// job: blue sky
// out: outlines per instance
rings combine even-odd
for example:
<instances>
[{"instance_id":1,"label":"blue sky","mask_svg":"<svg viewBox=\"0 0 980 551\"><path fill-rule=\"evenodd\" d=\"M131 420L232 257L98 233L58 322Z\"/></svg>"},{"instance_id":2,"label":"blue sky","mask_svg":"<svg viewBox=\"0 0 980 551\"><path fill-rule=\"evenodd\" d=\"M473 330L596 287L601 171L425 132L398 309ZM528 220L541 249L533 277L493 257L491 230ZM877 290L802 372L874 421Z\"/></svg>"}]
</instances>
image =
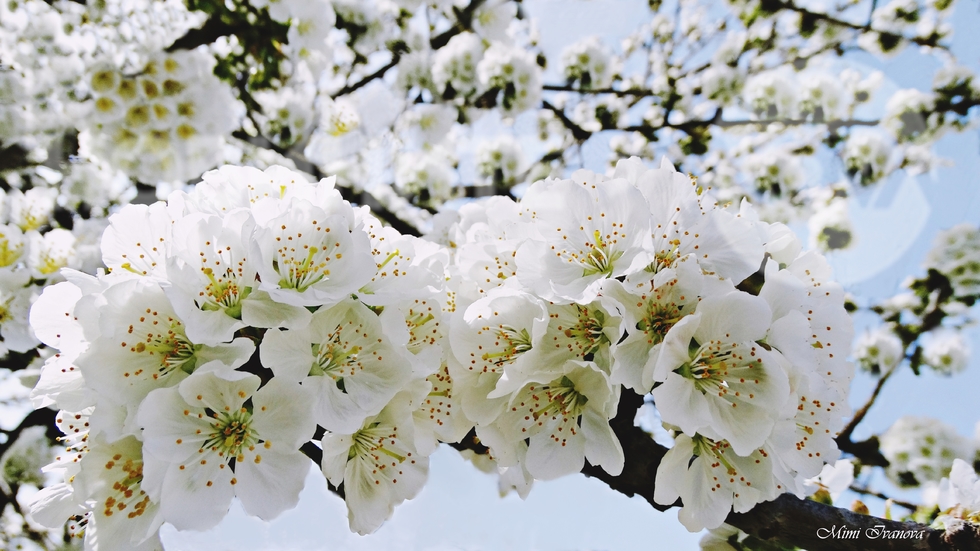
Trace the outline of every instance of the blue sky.
<instances>
[{"instance_id":1,"label":"blue sky","mask_svg":"<svg viewBox=\"0 0 980 551\"><path fill-rule=\"evenodd\" d=\"M269 524L247 517L236 504L226 520L210 531L178 533L166 526L163 537L169 551L276 550L333 549L338 551L379 549L428 551L500 549L553 551L599 549L612 551L641 548L697 549L698 534L690 534L676 521L676 511L659 513L638 498L630 499L609 490L600 483L578 475L536 485L526 502L513 495L500 499L495 478L475 470L450 449L439 450L432 458L430 481L417 498L397 508L394 517L374 535L363 537L348 532L344 503L327 492L321 474L312 471L298 507ZM853 250L830 257L837 271L850 290L861 297L880 298L892 295L905 275L921 273L919 267L938 230L963 222L980 223L980 141L976 130L943 138L936 150L955 164L915 178L895 177L876 189L862 192L852 209L858 240ZM980 386L980 360L976 356L966 372L951 379L925 373L917 378L909 370L896 375L855 436L861 438L884 431L899 416L909 414L933 416L954 425L962 435L970 435L980 414L975 392ZM648 15L645 1L526 0L525 7L539 20L543 44L554 65L564 45L591 34L618 36ZM898 87L925 86L938 65L915 52L908 52L885 62L868 55L858 61L882 69ZM974 34L980 26L978 4L960 0L953 22L957 31L952 48L960 62L980 73L980 42ZM852 390L852 403L861 404L874 384L872 378L859 374ZM969 332L975 352L980 356L980 331ZM870 503L874 511L881 504Z\"/></svg>"}]
</instances>

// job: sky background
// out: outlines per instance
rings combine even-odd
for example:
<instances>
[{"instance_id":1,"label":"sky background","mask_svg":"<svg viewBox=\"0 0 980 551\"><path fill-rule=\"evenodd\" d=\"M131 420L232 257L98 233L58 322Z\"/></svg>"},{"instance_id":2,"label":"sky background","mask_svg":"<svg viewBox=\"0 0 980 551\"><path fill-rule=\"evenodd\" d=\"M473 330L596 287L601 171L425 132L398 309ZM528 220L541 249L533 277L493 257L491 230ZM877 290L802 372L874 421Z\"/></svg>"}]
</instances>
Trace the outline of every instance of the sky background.
<instances>
[{"instance_id":1,"label":"sky background","mask_svg":"<svg viewBox=\"0 0 980 551\"><path fill-rule=\"evenodd\" d=\"M344 502L327 492L322 474L312 470L298 507L271 523L248 518L236 502L230 515L217 527L205 532L178 532L165 526L162 534L168 551L281 550L331 549L336 551L385 549L392 551L495 550L499 549L555 551L574 550L697 549L698 534L689 534L676 520L676 510L660 514L640 498L629 499L580 474L549 482L538 482L525 502L513 494L500 499L495 477L477 471L448 447L432 455L429 482L417 498L398 507L394 515L377 533L363 538L348 531ZM872 301L893 295L905 276L921 274L921 263L938 231L961 222L980 223L980 141L976 130L945 137L936 150L954 164L915 178L900 174L872 190L862 190L851 204L857 239L853 249L829 256L839 279L857 296ZM883 395L854 436L859 439L885 431L900 415L927 415L952 424L962 435L972 435L980 413L976 398L980 380L980 330L968 331L976 355L967 371L953 378L937 377L927 370L917 378L908 368L892 377ZM543 46L554 68L565 45L594 33L612 42L650 15L644 1L594 0L524 0L525 9L538 20ZM939 63L911 50L885 62L868 55L852 57L868 67L883 69L889 81L885 89L928 86ZM953 50L960 63L980 73L980 3L961 0L955 8ZM852 388L852 404L863 404L875 381L859 373ZM601 171L605 152L586 162ZM869 324L869 318L856 317L858 330ZM881 511L881 504L869 501L872 511ZM889 487L880 476L876 483L886 491ZM589 146L602 149L604 138ZM553 74L545 75L548 82L558 81Z\"/></svg>"}]
</instances>

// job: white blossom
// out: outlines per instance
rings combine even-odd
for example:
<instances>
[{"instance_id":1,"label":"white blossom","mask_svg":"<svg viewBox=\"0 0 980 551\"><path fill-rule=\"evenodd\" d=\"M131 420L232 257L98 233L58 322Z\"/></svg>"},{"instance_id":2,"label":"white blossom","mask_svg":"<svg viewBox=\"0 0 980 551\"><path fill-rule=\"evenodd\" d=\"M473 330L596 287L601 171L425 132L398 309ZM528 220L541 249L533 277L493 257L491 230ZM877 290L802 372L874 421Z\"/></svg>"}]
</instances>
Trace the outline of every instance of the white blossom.
<instances>
[{"instance_id":1,"label":"white blossom","mask_svg":"<svg viewBox=\"0 0 980 551\"><path fill-rule=\"evenodd\" d=\"M901 486L915 486L929 482L938 482L941 478L949 476L955 458L972 458L973 448L970 440L957 434L954 428L940 421L928 417L902 416L880 438L880 450L890 464L884 471L892 481Z\"/></svg>"},{"instance_id":2,"label":"white blossom","mask_svg":"<svg viewBox=\"0 0 980 551\"><path fill-rule=\"evenodd\" d=\"M904 359L904 347L901 341L888 326L884 326L872 331L867 331L859 338L854 347L855 358L864 369L875 372L886 372L894 368Z\"/></svg>"}]
</instances>

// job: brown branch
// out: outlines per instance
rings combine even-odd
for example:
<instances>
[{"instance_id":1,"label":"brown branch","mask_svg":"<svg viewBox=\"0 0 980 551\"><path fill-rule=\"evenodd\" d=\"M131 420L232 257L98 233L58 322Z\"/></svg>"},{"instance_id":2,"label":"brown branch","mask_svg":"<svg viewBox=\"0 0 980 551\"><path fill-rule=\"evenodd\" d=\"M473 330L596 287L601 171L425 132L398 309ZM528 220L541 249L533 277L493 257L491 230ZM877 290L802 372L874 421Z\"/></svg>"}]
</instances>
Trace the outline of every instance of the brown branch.
<instances>
[{"instance_id":1,"label":"brown branch","mask_svg":"<svg viewBox=\"0 0 980 551\"><path fill-rule=\"evenodd\" d=\"M970 528L952 533L931 529L921 524L893 521L865 515L784 494L773 501L759 504L749 512L729 515L726 522L757 538L786 547L801 547L813 551L882 551L905 550L956 551L980 551L980 531ZM651 436L633 424L635 412L644 399L629 391L625 391L616 417L610 422L624 449L625 463L623 474L615 478L595 467L587 465L582 473L603 481L613 489L628 496L639 495L660 511L669 508L655 502L653 498L656 471L667 449L653 441ZM817 529L836 527L858 531L855 539L821 539ZM922 532L922 539L890 539L882 537L882 530Z\"/></svg>"},{"instance_id":2,"label":"brown branch","mask_svg":"<svg viewBox=\"0 0 980 551\"><path fill-rule=\"evenodd\" d=\"M760 539L792 548L798 547L813 551L844 551L848 550L873 551L980 551L980 529L966 527L961 531L947 533L943 530L935 530L914 522L902 522L864 515L809 500L800 500L789 494L785 494L773 501L760 504L747 513L729 515L726 522ZM829 530L846 530L855 536L848 538L830 537ZM884 536L888 533L905 534L905 538L894 539Z\"/></svg>"},{"instance_id":3,"label":"brown branch","mask_svg":"<svg viewBox=\"0 0 980 551\"><path fill-rule=\"evenodd\" d=\"M570 85L564 85L544 84L542 90L549 91L560 91L571 92L581 94L611 94L619 96L653 96L652 90L638 89L621 90L610 88L584 88L574 87Z\"/></svg>"},{"instance_id":4,"label":"brown branch","mask_svg":"<svg viewBox=\"0 0 980 551\"><path fill-rule=\"evenodd\" d=\"M472 0L469 5L462 9L452 8L456 15L457 21L450 29L434 37L430 41L430 47L434 50L441 48L447 44L451 38L459 34L472 28L472 17L475 12L481 5L485 3L485 0Z\"/></svg>"},{"instance_id":5,"label":"brown branch","mask_svg":"<svg viewBox=\"0 0 980 551\"><path fill-rule=\"evenodd\" d=\"M342 96L349 94L359 89L373 81L382 77L391 69L399 63L401 55L398 51L392 51L392 59L386 64L374 72L362 78L358 81L350 85L346 85L335 93L331 94L331 98L335 99Z\"/></svg>"},{"instance_id":6,"label":"brown branch","mask_svg":"<svg viewBox=\"0 0 980 551\"><path fill-rule=\"evenodd\" d=\"M180 50L189 50L205 44L209 44L221 37L235 35L249 28L251 26L239 24L235 25L227 23L217 16L210 16L201 27L189 29L184 35L177 39L169 46L164 50L167 52L174 52Z\"/></svg>"},{"instance_id":7,"label":"brown branch","mask_svg":"<svg viewBox=\"0 0 980 551\"><path fill-rule=\"evenodd\" d=\"M472 16L476 9L486 1L484 0L473 0L465 9L454 8L458 21L448 30L430 39L430 47L435 50L445 46L451 38L463 32L471 29ZM352 84L346 85L338 91L331 95L333 99L350 93L382 77L399 63L402 51L392 50L392 58L388 63L369 75Z\"/></svg>"},{"instance_id":8,"label":"brown branch","mask_svg":"<svg viewBox=\"0 0 980 551\"><path fill-rule=\"evenodd\" d=\"M806 8L796 5L792 2L781 2L777 0L773 2L776 7L796 12L813 20L823 21L834 26L842 27L861 32L876 32L887 35L893 36L899 39L914 43L921 46L935 47L945 49L947 48L937 43L939 38L927 37L909 37L886 31L882 31L874 28L871 24L859 24L844 20L822 12L812 11Z\"/></svg>"},{"instance_id":9,"label":"brown branch","mask_svg":"<svg viewBox=\"0 0 980 551\"><path fill-rule=\"evenodd\" d=\"M851 436L858 424L864 419L871 407L875 402L887 380L897 371L898 366L894 366L880 377L871 395L864 405L858 410L837 437L838 445L843 441L850 442Z\"/></svg>"},{"instance_id":10,"label":"brown branch","mask_svg":"<svg viewBox=\"0 0 980 551\"><path fill-rule=\"evenodd\" d=\"M563 110L556 107L545 99L542 103L542 107L553 112L556 116L569 131L571 131L573 138L578 141L583 142L590 137L593 133L582 128L568 117Z\"/></svg>"},{"instance_id":11,"label":"brown branch","mask_svg":"<svg viewBox=\"0 0 980 551\"><path fill-rule=\"evenodd\" d=\"M862 495L866 495L878 498L882 500L888 500L911 511L914 511L918 509L918 505L913 503L888 497L888 496L882 493L871 490L870 489L852 485L848 488L854 492Z\"/></svg>"}]
</instances>

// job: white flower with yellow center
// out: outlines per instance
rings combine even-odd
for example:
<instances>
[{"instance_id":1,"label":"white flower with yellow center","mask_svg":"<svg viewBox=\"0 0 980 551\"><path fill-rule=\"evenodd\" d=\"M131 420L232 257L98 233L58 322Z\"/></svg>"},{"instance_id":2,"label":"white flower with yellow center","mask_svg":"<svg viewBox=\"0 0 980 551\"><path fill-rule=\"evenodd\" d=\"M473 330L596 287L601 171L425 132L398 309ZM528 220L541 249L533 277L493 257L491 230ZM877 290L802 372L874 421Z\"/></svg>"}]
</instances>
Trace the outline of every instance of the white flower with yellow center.
<instances>
[{"instance_id":1,"label":"white flower with yellow center","mask_svg":"<svg viewBox=\"0 0 980 551\"><path fill-rule=\"evenodd\" d=\"M505 397L487 398L507 369L520 373L524 371L518 364L534 361L532 353L543 341L549 319L546 306L541 300L529 294L505 287L499 287L455 315L450 324L450 343L455 361L449 364L451 376L459 385L465 414L478 423L489 424L506 405Z\"/></svg>"},{"instance_id":2,"label":"white flower with yellow center","mask_svg":"<svg viewBox=\"0 0 980 551\"><path fill-rule=\"evenodd\" d=\"M186 333L194 342L211 345L231 341L235 331L247 326L260 327L302 327L308 323L310 315L306 308L275 303L267 292L257 290L259 284L256 280L256 263L251 258L249 242L255 223L247 209L236 209L222 216L199 213L190 214L174 223L174 254L168 259L167 272L171 284L164 289L173 304L174 309L186 324Z\"/></svg>"},{"instance_id":3,"label":"white flower with yellow center","mask_svg":"<svg viewBox=\"0 0 980 551\"><path fill-rule=\"evenodd\" d=\"M626 339L616 347L615 358L611 374L613 382L644 393L652 389L654 381L654 370L659 356L660 346L670 329L685 317L693 313L699 301L704 279L701 270L693 256L687 256L676 261L673 268L666 268L654 274L644 271L628 276L624 282L609 280L604 284L603 293L618 302L623 309L628 335Z\"/></svg>"},{"instance_id":4,"label":"white flower with yellow center","mask_svg":"<svg viewBox=\"0 0 980 551\"><path fill-rule=\"evenodd\" d=\"M699 435L692 437L681 433L657 469L654 498L657 503L671 505L680 497L684 505L678 515L680 522L692 532L720 526L731 511L739 513L748 511L758 503L774 499L782 490L782 485L774 480L772 472L772 463L768 453L761 449L753 449L743 456L737 455L731 445L723 440L715 440Z\"/></svg>"},{"instance_id":5,"label":"white flower with yellow center","mask_svg":"<svg viewBox=\"0 0 980 551\"><path fill-rule=\"evenodd\" d=\"M176 388L158 389L146 397L139 410L139 423L143 426L144 478L142 486L151 498L159 503L163 519L180 529L205 529L215 525L226 515L233 497L238 497L246 512L268 521L296 505L309 468L309 461L298 448L312 436L315 428L311 409L312 395L300 385L275 378L259 390L260 378L243 372L196 372Z\"/></svg>"},{"instance_id":6,"label":"white flower with yellow center","mask_svg":"<svg viewBox=\"0 0 980 551\"><path fill-rule=\"evenodd\" d=\"M926 364L933 368L938 373L949 375L957 373L965 369L969 362L970 356L970 347L962 334L953 330L941 330L932 334L924 344L923 358Z\"/></svg>"},{"instance_id":7,"label":"white flower with yellow center","mask_svg":"<svg viewBox=\"0 0 980 551\"><path fill-rule=\"evenodd\" d=\"M344 485L350 528L362 535L374 532L392 513L395 505L414 497L425 483L428 475L429 460L416 449L412 412L419 404L420 393L426 385L414 385L397 395L378 415L368 419L355 430L349 432L327 433L322 440L323 457L322 470L327 479L335 486Z\"/></svg>"},{"instance_id":8,"label":"white flower with yellow center","mask_svg":"<svg viewBox=\"0 0 980 551\"><path fill-rule=\"evenodd\" d=\"M704 297L694 314L685 317L668 332L662 344L653 380L664 383L653 389L655 402L664 422L678 426L686 434L690 436L710 429L721 438L730 442L736 453L746 454L761 446L771 432L776 419L783 415L790 392L787 374L771 355L765 346L756 342L765 336L771 322L771 312L765 300L740 291L734 291L727 294Z\"/></svg>"},{"instance_id":9,"label":"white flower with yellow center","mask_svg":"<svg viewBox=\"0 0 980 551\"><path fill-rule=\"evenodd\" d=\"M14 189L7 193L6 202L9 223L18 227L24 232L36 230L48 224L55 207L58 192L58 188L49 188L39 187L23 192L18 189Z\"/></svg>"},{"instance_id":10,"label":"white flower with yellow center","mask_svg":"<svg viewBox=\"0 0 980 551\"><path fill-rule=\"evenodd\" d=\"M272 369L278 378L301 383L314 390L314 417L317 423L331 431L353 431L369 416L376 415L412 375L412 362L405 351L396 347L384 332L381 322L376 314L360 302L349 300L333 307L317 310L307 328L284 331L272 329L265 334L260 349L262 364Z\"/></svg>"},{"instance_id":11,"label":"white flower with yellow center","mask_svg":"<svg viewBox=\"0 0 980 551\"><path fill-rule=\"evenodd\" d=\"M261 280L260 289L267 291L275 301L296 306L316 306L336 304L369 282L377 267L371 253L370 240L364 231L353 227L354 220L348 216L343 202L337 193L336 200L322 207L300 198L283 201L268 199L258 202L252 209L257 223L251 253L257 260L257 270Z\"/></svg>"},{"instance_id":12,"label":"white flower with yellow center","mask_svg":"<svg viewBox=\"0 0 980 551\"><path fill-rule=\"evenodd\" d=\"M607 376L594 363L571 360L563 364L561 376L539 383L532 376L526 385L510 397L507 407L490 426L477 426L477 433L501 466L508 467L516 465L520 457L519 449L526 446L527 452L523 465L535 479L548 480L580 471L586 459L617 477L623 469L624 458L621 445L607 422L615 415L619 397L618 387L611 386ZM541 379L547 379L553 375L545 373Z\"/></svg>"},{"instance_id":13,"label":"white flower with yellow center","mask_svg":"<svg viewBox=\"0 0 980 551\"><path fill-rule=\"evenodd\" d=\"M525 362L509 364L504 367L504 374L489 397L494 398L510 395L519 390L529 381L543 381L562 376L567 369L566 362L570 360L594 362L599 369L608 376L613 365L613 352L623 333L623 324L615 303L600 296L598 300L588 304L547 304L549 321L547 330L539 345Z\"/></svg>"},{"instance_id":14,"label":"white flower with yellow center","mask_svg":"<svg viewBox=\"0 0 980 551\"><path fill-rule=\"evenodd\" d=\"M43 234L35 232L29 233L30 246L27 258L27 264L34 278L48 280L57 278L60 270L67 267L74 268L78 267L77 257L75 248L76 238L71 231L60 228L55 228Z\"/></svg>"},{"instance_id":15,"label":"white flower with yellow center","mask_svg":"<svg viewBox=\"0 0 980 551\"><path fill-rule=\"evenodd\" d=\"M371 251L377 268L369 283L361 287L357 293L358 297L367 304L374 306L384 306L409 299L431 297L437 293L445 286L445 270L449 260L448 252L442 247L434 243L409 235L403 235L393 228L383 227L379 221L368 213L364 218L364 228L371 240Z\"/></svg>"},{"instance_id":16,"label":"white flower with yellow center","mask_svg":"<svg viewBox=\"0 0 980 551\"><path fill-rule=\"evenodd\" d=\"M621 161L617 166L617 176L622 172L642 193L649 207L651 231L645 238L643 244L648 271L656 272L662 269L672 267L677 260L689 254L693 255L704 270L738 283L760 268L763 257L763 242L750 221L718 208L713 204L702 204L703 198L699 194L696 180L675 170L674 166L664 156L660 168L644 170L631 161Z\"/></svg>"},{"instance_id":17,"label":"white flower with yellow center","mask_svg":"<svg viewBox=\"0 0 980 551\"><path fill-rule=\"evenodd\" d=\"M640 252L643 238L649 234L649 215L644 198L637 189L623 179L603 181L601 177L590 178L591 173L580 171L570 180L543 180L532 185L522 199L523 215L541 237L528 239L517 251L518 279L524 287L544 299L554 302L587 304L595 299L605 279L625 275Z\"/></svg>"},{"instance_id":18,"label":"white flower with yellow center","mask_svg":"<svg viewBox=\"0 0 980 551\"><path fill-rule=\"evenodd\" d=\"M87 387L95 390L106 403L134 407L152 390L175 385L199 368L213 361L209 369L233 369L245 363L253 353L254 345L249 339L239 338L229 344L210 346L196 343L188 338L183 322L177 315L159 284L142 278L128 278L123 281L110 285L102 294L103 303L98 307L98 322L100 334L78 358L75 362L81 369Z\"/></svg>"},{"instance_id":19,"label":"white flower with yellow center","mask_svg":"<svg viewBox=\"0 0 980 551\"><path fill-rule=\"evenodd\" d=\"M93 502L92 513L85 531L86 547L95 548L95 541L99 547L114 548L153 549L159 542L157 533L163 522L158 503L152 501L141 485L143 478L143 468L142 443L134 437L130 436L111 444L100 436L90 442L90 448L81 461L81 471L72 483L82 499Z\"/></svg>"},{"instance_id":20,"label":"white flower with yellow center","mask_svg":"<svg viewBox=\"0 0 980 551\"><path fill-rule=\"evenodd\" d=\"M13 269L24 258L24 254L27 249L28 240L27 238L30 234L25 235L16 225L0 225L0 269L6 268Z\"/></svg>"}]
</instances>

